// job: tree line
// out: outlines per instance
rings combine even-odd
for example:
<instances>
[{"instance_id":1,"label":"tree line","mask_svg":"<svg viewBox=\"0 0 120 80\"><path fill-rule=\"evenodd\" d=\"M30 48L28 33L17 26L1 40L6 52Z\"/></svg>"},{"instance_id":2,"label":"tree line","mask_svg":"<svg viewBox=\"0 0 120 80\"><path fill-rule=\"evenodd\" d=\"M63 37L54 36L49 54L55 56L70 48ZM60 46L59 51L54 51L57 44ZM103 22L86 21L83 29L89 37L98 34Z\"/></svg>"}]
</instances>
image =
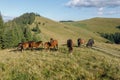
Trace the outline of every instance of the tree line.
<instances>
[{"instance_id":1,"label":"tree line","mask_svg":"<svg viewBox=\"0 0 120 80\"><path fill-rule=\"evenodd\" d=\"M19 17L18 17L11 21L9 21L5 23L4 22L1 13L0 16L0 47L1 49L15 47L19 44L17 43L28 41L32 41L32 40L36 41L40 40L40 37L36 36L35 34L39 33L41 32L38 26L38 24L36 24L36 26L32 29L30 29L29 25L31 25L34 21L36 16L40 16L40 15L33 13L26 13L24 14ZM30 33L33 32L32 31L36 33L34 34Z\"/></svg>"},{"instance_id":2,"label":"tree line","mask_svg":"<svg viewBox=\"0 0 120 80\"><path fill-rule=\"evenodd\" d=\"M115 32L117 33L109 33L111 34L105 33L100 33L102 37L103 37L109 40L111 43L120 44L120 32Z\"/></svg>"}]
</instances>

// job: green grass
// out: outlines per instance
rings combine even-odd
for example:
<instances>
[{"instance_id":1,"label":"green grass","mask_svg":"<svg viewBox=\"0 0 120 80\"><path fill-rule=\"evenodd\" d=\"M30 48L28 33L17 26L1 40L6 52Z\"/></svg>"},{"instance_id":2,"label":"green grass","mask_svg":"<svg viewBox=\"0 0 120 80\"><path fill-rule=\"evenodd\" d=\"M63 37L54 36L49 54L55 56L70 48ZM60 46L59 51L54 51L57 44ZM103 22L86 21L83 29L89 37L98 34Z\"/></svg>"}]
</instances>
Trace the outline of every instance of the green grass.
<instances>
[{"instance_id":1,"label":"green grass","mask_svg":"<svg viewBox=\"0 0 120 80\"><path fill-rule=\"evenodd\" d=\"M80 48L74 47L74 50L72 55L68 53L67 48L62 46L60 46L59 51L55 52L52 51L50 52L36 50L34 51L27 50L22 52L12 50L12 49L5 50L1 50L0 53L0 79L3 80L119 80L120 78L120 62L119 64L120 59L106 54L102 52L88 48L84 47Z\"/></svg>"}]
</instances>

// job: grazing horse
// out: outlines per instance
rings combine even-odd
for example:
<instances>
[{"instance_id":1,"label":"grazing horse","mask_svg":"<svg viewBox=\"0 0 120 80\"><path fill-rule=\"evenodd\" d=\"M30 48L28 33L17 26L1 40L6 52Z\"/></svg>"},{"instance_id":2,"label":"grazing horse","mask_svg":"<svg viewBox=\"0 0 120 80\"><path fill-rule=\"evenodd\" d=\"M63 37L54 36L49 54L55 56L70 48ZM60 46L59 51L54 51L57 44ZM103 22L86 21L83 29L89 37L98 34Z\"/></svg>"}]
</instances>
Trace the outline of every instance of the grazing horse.
<instances>
[{"instance_id":1,"label":"grazing horse","mask_svg":"<svg viewBox=\"0 0 120 80\"><path fill-rule=\"evenodd\" d=\"M30 47L32 51L34 47L35 48L39 48L41 45L43 48L43 42L41 41L36 42L32 41L29 43L29 47Z\"/></svg>"},{"instance_id":2,"label":"grazing horse","mask_svg":"<svg viewBox=\"0 0 120 80\"><path fill-rule=\"evenodd\" d=\"M31 41L28 42L23 42L18 44L18 48L16 49L20 49L22 51L31 47L30 46Z\"/></svg>"},{"instance_id":3,"label":"grazing horse","mask_svg":"<svg viewBox=\"0 0 120 80\"><path fill-rule=\"evenodd\" d=\"M86 45L86 47L92 47L94 43L94 40L93 39L89 39Z\"/></svg>"},{"instance_id":4,"label":"grazing horse","mask_svg":"<svg viewBox=\"0 0 120 80\"><path fill-rule=\"evenodd\" d=\"M45 42L44 44L44 48L47 50L50 49L51 43L49 42Z\"/></svg>"},{"instance_id":5,"label":"grazing horse","mask_svg":"<svg viewBox=\"0 0 120 80\"><path fill-rule=\"evenodd\" d=\"M44 43L44 47L46 50L51 49L58 50L58 41L56 40L51 40L50 42L46 42Z\"/></svg>"},{"instance_id":6,"label":"grazing horse","mask_svg":"<svg viewBox=\"0 0 120 80\"><path fill-rule=\"evenodd\" d=\"M78 38L77 41L78 47L82 46L81 45L85 43L85 40L80 38Z\"/></svg>"},{"instance_id":7,"label":"grazing horse","mask_svg":"<svg viewBox=\"0 0 120 80\"><path fill-rule=\"evenodd\" d=\"M56 40L51 40L50 43L50 45L51 43L50 48L57 49L58 49L58 41Z\"/></svg>"},{"instance_id":8,"label":"grazing horse","mask_svg":"<svg viewBox=\"0 0 120 80\"><path fill-rule=\"evenodd\" d=\"M67 45L69 53L72 53L73 51L73 43L72 39L68 39L67 41Z\"/></svg>"}]
</instances>

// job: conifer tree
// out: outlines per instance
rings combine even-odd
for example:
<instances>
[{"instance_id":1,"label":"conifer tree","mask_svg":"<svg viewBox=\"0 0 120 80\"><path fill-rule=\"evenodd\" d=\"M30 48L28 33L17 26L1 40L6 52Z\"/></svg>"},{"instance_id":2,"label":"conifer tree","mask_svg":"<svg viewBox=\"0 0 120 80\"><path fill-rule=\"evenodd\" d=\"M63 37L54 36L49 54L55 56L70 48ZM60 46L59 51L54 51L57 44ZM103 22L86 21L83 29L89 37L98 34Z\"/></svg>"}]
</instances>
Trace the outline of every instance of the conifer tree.
<instances>
[{"instance_id":1,"label":"conifer tree","mask_svg":"<svg viewBox=\"0 0 120 80\"><path fill-rule=\"evenodd\" d=\"M4 25L4 21L3 21L1 13L0 14L0 49L2 46L3 38L2 38L4 30L3 31Z\"/></svg>"},{"instance_id":2,"label":"conifer tree","mask_svg":"<svg viewBox=\"0 0 120 80\"><path fill-rule=\"evenodd\" d=\"M32 34L30 29L27 25L27 28L26 26L23 33L24 33L25 40L27 41L31 41L32 39Z\"/></svg>"}]
</instances>

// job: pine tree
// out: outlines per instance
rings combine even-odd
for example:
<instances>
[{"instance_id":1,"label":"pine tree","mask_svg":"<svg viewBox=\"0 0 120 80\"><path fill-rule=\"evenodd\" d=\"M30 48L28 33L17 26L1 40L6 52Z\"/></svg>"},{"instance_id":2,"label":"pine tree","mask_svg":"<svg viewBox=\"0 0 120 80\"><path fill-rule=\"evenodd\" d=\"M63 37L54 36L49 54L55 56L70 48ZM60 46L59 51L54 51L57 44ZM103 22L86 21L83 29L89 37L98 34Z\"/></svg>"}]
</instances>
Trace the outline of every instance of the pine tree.
<instances>
[{"instance_id":1,"label":"pine tree","mask_svg":"<svg viewBox=\"0 0 120 80\"><path fill-rule=\"evenodd\" d=\"M3 27L4 21L3 21L1 13L0 14L0 28Z\"/></svg>"},{"instance_id":2,"label":"pine tree","mask_svg":"<svg viewBox=\"0 0 120 80\"><path fill-rule=\"evenodd\" d=\"M27 41L31 41L32 39L32 34L30 29L27 25L27 28L26 26L23 33L24 33L25 40Z\"/></svg>"},{"instance_id":3,"label":"pine tree","mask_svg":"<svg viewBox=\"0 0 120 80\"><path fill-rule=\"evenodd\" d=\"M4 21L3 21L1 13L0 14L0 49L2 46L3 39L3 35L4 29L3 31L4 25Z\"/></svg>"}]
</instances>

